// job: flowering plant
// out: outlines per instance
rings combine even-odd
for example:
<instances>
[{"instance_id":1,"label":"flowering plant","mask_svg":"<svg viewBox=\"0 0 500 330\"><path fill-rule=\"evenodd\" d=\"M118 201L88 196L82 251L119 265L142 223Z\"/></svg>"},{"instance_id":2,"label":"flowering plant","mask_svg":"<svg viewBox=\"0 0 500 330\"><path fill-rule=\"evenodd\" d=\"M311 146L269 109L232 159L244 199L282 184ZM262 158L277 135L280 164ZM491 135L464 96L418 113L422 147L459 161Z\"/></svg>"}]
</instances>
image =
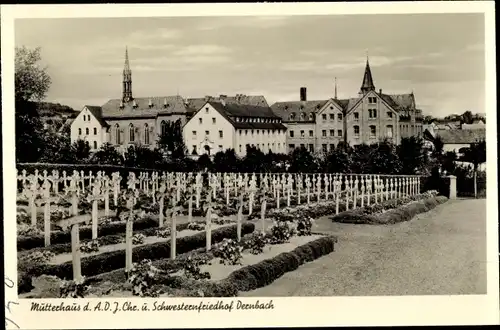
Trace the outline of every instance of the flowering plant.
<instances>
[{"instance_id":1,"label":"flowering plant","mask_svg":"<svg viewBox=\"0 0 500 330\"><path fill-rule=\"evenodd\" d=\"M145 235L141 234L134 234L132 237L132 243L135 245L139 244L143 244L145 239Z\"/></svg>"},{"instance_id":2,"label":"flowering plant","mask_svg":"<svg viewBox=\"0 0 500 330\"><path fill-rule=\"evenodd\" d=\"M196 222L192 222L188 224L187 229L197 231L201 231L205 229L205 224L203 223Z\"/></svg>"},{"instance_id":3,"label":"flowering plant","mask_svg":"<svg viewBox=\"0 0 500 330\"><path fill-rule=\"evenodd\" d=\"M204 265L209 264L209 260L206 255L202 255L194 257L190 255L185 259L183 259L181 265L184 271L184 274L189 278L193 278L197 280L202 279L210 279L210 274L207 272L201 272L200 266Z\"/></svg>"},{"instance_id":4,"label":"flowering plant","mask_svg":"<svg viewBox=\"0 0 500 330\"><path fill-rule=\"evenodd\" d=\"M55 254L49 251L45 250L40 250L42 251L28 251L28 253L20 255L20 260L22 263L33 264L41 264L46 263L55 256Z\"/></svg>"},{"instance_id":5,"label":"flowering plant","mask_svg":"<svg viewBox=\"0 0 500 330\"><path fill-rule=\"evenodd\" d=\"M138 263L134 263L132 269L128 273L128 283L132 284L133 288L132 291L133 295L144 297L157 297L160 293L152 287L155 283L159 274L162 272L152 265L152 261L148 259L145 259Z\"/></svg>"},{"instance_id":6,"label":"flowering plant","mask_svg":"<svg viewBox=\"0 0 500 330\"><path fill-rule=\"evenodd\" d=\"M306 236L311 235L312 226L314 221L314 219L310 217L302 217L298 219L297 224L297 228L298 236Z\"/></svg>"},{"instance_id":7,"label":"flowering plant","mask_svg":"<svg viewBox=\"0 0 500 330\"><path fill-rule=\"evenodd\" d=\"M160 229L156 231L156 236L162 238L167 238L171 236L171 229L170 227L166 227L161 229Z\"/></svg>"},{"instance_id":8,"label":"flowering plant","mask_svg":"<svg viewBox=\"0 0 500 330\"><path fill-rule=\"evenodd\" d=\"M291 237L296 233L296 229L294 223L286 221L275 221L272 227L271 228L271 244L280 244L288 242Z\"/></svg>"},{"instance_id":9,"label":"flowering plant","mask_svg":"<svg viewBox=\"0 0 500 330\"><path fill-rule=\"evenodd\" d=\"M258 233L253 233L244 243L244 247L245 249L251 251L249 252L255 255L262 253L265 246L268 243L269 239L265 233L263 232L256 232Z\"/></svg>"},{"instance_id":10,"label":"flowering plant","mask_svg":"<svg viewBox=\"0 0 500 330\"><path fill-rule=\"evenodd\" d=\"M238 242L232 239L228 239L226 238L220 243L216 245L214 251L213 250L214 256L220 258L220 263L228 265L236 265L241 264L241 260L242 256L241 254L243 247L238 244Z\"/></svg>"},{"instance_id":11,"label":"flowering plant","mask_svg":"<svg viewBox=\"0 0 500 330\"><path fill-rule=\"evenodd\" d=\"M80 251L84 253L98 252L99 250L99 242L97 239L93 239L95 240L88 241L80 245Z\"/></svg>"},{"instance_id":12,"label":"flowering plant","mask_svg":"<svg viewBox=\"0 0 500 330\"><path fill-rule=\"evenodd\" d=\"M63 281L61 284L60 290L60 294L61 298L84 298L84 297L87 292L89 288L89 287L86 283L86 278L82 276L79 280Z\"/></svg>"},{"instance_id":13,"label":"flowering plant","mask_svg":"<svg viewBox=\"0 0 500 330\"><path fill-rule=\"evenodd\" d=\"M23 223L17 225L17 235L20 236L32 236L39 235L43 232L40 229L35 226L33 226Z\"/></svg>"}]
</instances>

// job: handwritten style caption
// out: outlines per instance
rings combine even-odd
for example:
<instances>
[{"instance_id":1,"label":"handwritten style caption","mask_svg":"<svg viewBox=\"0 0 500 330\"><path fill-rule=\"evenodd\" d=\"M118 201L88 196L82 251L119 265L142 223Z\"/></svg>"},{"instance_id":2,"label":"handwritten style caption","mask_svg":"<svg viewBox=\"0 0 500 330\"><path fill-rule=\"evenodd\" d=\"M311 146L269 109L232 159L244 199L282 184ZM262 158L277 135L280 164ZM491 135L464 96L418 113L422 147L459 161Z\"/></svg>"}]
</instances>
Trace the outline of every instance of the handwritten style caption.
<instances>
[{"instance_id":1,"label":"handwritten style caption","mask_svg":"<svg viewBox=\"0 0 500 330\"><path fill-rule=\"evenodd\" d=\"M198 304L190 304L184 303L172 304L165 301L160 301L136 303L132 301L116 302L110 302L106 301L81 303L75 302L47 303L31 302L31 312L58 312L62 311L73 312L109 312L114 314L120 312L153 312L170 311L174 312L187 311L196 311L200 312L205 311L224 310L230 312L233 310L269 310L274 308L273 300L265 301L258 300L252 303L246 303L240 300L233 300L227 303L221 300L216 302L206 302L202 301Z\"/></svg>"},{"instance_id":2,"label":"handwritten style caption","mask_svg":"<svg viewBox=\"0 0 500 330\"><path fill-rule=\"evenodd\" d=\"M18 302L12 301L7 298L6 298L5 303L5 327L6 329L13 326L17 328L18 329L20 329L19 325L14 321L13 316L13 310L12 310L14 306L19 304ZM7 292L14 290L14 284L15 284L10 278L6 277L4 277L4 286L5 292L7 297Z\"/></svg>"}]
</instances>

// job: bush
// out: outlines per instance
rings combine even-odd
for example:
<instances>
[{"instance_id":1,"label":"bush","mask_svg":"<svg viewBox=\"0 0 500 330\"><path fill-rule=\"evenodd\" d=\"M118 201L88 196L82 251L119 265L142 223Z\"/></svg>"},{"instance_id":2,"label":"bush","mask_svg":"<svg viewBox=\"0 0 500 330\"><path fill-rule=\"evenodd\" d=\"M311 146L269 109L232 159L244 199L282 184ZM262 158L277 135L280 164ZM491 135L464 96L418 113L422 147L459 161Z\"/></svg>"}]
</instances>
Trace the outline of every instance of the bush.
<instances>
[{"instance_id":1,"label":"bush","mask_svg":"<svg viewBox=\"0 0 500 330\"><path fill-rule=\"evenodd\" d=\"M76 280L63 281L61 285L60 292L61 298L84 298L88 291L89 287L88 285L85 276L80 279L75 281Z\"/></svg>"},{"instance_id":2,"label":"bush","mask_svg":"<svg viewBox=\"0 0 500 330\"><path fill-rule=\"evenodd\" d=\"M80 251L84 253L98 252L99 250L99 242L96 238L95 240L93 240L80 244Z\"/></svg>"},{"instance_id":3,"label":"bush","mask_svg":"<svg viewBox=\"0 0 500 330\"><path fill-rule=\"evenodd\" d=\"M43 264L38 266L30 265L25 265L18 270L18 287L19 293L29 292L32 288L31 283L31 278L40 276L41 274L52 275L56 276L62 279L68 279L72 278L72 262L66 262L62 264L54 265ZM82 275L88 276L92 276L108 272L125 267L125 250L115 251L87 257L81 259L81 267ZM141 260L145 259L156 260L164 258L170 255L170 241L134 247L133 252L133 260ZM206 234L203 232L194 235L178 238L176 249L178 254L185 253L205 246L206 242ZM233 226L223 227L212 231L212 241L214 244L221 241L225 238L237 238L236 225ZM243 235L254 231L255 225L251 223L243 223L241 231Z\"/></svg>"},{"instance_id":4,"label":"bush","mask_svg":"<svg viewBox=\"0 0 500 330\"><path fill-rule=\"evenodd\" d=\"M138 263L134 263L133 266L128 275L128 281L132 286L132 291L133 295L137 296L146 297L158 297L159 293L153 286L157 282L157 277L160 272L157 268L153 266L151 260L145 259Z\"/></svg>"},{"instance_id":5,"label":"bush","mask_svg":"<svg viewBox=\"0 0 500 330\"><path fill-rule=\"evenodd\" d=\"M334 251L334 245L338 240L332 236L326 236L298 247L292 251L283 253L273 258L262 261L256 264L243 267L231 273L226 279L212 284L204 284L202 288L205 297L225 297L236 296L238 291L250 291L268 285L280 277L287 272L295 270L304 263L309 262Z\"/></svg>"},{"instance_id":6,"label":"bush","mask_svg":"<svg viewBox=\"0 0 500 330\"><path fill-rule=\"evenodd\" d=\"M210 279L210 274L207 272L201 272L200 266L204 265L209 263L209 259L206 255L202 255L192 256L191 255L186 258L182 259L180 267L184 270L185 276L189 278L193 278L197 280L204 279Z\"/></svg>"},{"instance_id":7,"label":"bush","mask_svg":"<svg viewBox=\"0 0 500 330\"><path fill-rule=\"evenodd\" d=\"M20 256L19 259L19 264L42 264L46 263L50 260L55 256L55 254L49 251L35 251L31 252L31 250L29 253L25 253Z\"/></svg>"},{"instance_id":8,"label":"bush","mask_svg":"<svg viewBox=\"0 0 500 330\"><path fill-rule=\"evenodd\" d=\"M297 223L297 228L298 236L304 236L311 235L312 226L314 221L314 219L310 217L300 217Z\"/></svg>"},{"instance_id":9,"label":"bush","mask_svg":"<svg viewBox=\"0 0 500 330\"><path fill-rule=\"evenodd\" d=\"M230 239L225 238L224 240L216 245L213 251L214 256L221 259L220 263L228 265L236 265L241 264L241 260L242 256L241 254L243 247L239 245L237 241Z\"/></svg>"},{"instance_id":10,"label":"bush","mask_svg":"<svg viewBox=\"0 0 500 330\"><path fill-rule=\"evenodd\" d=\"M273 225L270 230L270 244L280 244L288 242L291 237L296 233L296 229L293 223L285 221L275 221Z\"/></svg>"},{"instance_id":11,"label":"bush","mask_svg":"<svg viewBox=\"0 0 500 330\"><path fill-rule=\"evenodd\" d=\"M251 254L257 255L258 254L262 253L265 246L268 242L269 240L265 233L263 232L257 232L259 233L254 233L250 235L249 239L243 241L243 246L245 250L249 250Z\"/></svg>"},{"instance_id":12,"label":"bush","mask_svg":"<svg viewBox=\"0 0 500 330\"><path fill-rule=\"evenodd\" d=\"M356 210L340 213L332 217L332 221L341 223L364 224L392 224L410 220L417 214L426 212L447 201L449 199L444 196L435 196L413 203L390 209L385 212L376 214L365 214L361 212L356 212Z\"/></svg>"}]
</instances>

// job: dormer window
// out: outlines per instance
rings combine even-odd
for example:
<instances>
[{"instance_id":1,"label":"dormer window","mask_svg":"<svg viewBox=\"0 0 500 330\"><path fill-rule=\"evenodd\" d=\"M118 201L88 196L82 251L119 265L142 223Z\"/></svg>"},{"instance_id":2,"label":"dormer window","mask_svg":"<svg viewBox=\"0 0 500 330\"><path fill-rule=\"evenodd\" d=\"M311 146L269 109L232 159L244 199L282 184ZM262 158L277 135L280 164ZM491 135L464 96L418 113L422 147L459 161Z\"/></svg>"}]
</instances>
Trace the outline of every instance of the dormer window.
<instances>
[{"instance_id":1,"label":"dormer window","mask_svg":"<svg viewBox=\"0 0 500 330\"><path fill-rule=\"evenodd\" d=\"M305 115L306 114L302 113L300 115L300 120L304 120L305 119Z\"/></svg>"},{"instance_id":2,"label":"dormer window","mask_svg":"<svg viewBox=\"0 0 500 330\"><path fill-rule=\"evenodd\" d=\"M153 106L152 100L150 98L148 104L149 108L152 108Z\"/></svg>"},{"instance_id":3,"label":"dormer window","mask_svg":"<svg viewBox=\"0 0 500 330\"><path fill-rule=\"evenodd\" d=\"M309 114L309 121L313 121L314 120L314 116L311 112L311 114Z\"/></svg>"},{"instance_id":4,"label":"dormer window","mask_svg":"<svg viewBox=\"0 0 500 330\"><path fill-rule=\"evenodd\" d=\"M295 120L296 114L295 113L291 113L290 116L290 120Z\"/></svg>"},{"instance_id":5,"label":"dormer window","mask_svg":"<svg viewBox=\"0 0 500 330\"><path fill-rule=\"evenodd\" d=\"M133 108L137 108L138 106L135 100L133 102Z\"/></svg>"},{"instance_id":6,"label":"dormer window","mask_svg":"<svg viewBox=\"0 0 500 330\"><path fill-rule=\"evenodd\" d=\"M167 100L165 97L164 102L164 108L166 108L170 105L167 103Z\"/></svg>"},{"instance_id":7,"label":"dormer window","mask_svg":"<svg viewBox=\"0 0 500 330\"><path fill-rule=\"evenodd\" d=\"M120 103L120 107L119 105L120 109L122 109L124 108L124 104L122 100Z\"/></svg>"}]
</instances>

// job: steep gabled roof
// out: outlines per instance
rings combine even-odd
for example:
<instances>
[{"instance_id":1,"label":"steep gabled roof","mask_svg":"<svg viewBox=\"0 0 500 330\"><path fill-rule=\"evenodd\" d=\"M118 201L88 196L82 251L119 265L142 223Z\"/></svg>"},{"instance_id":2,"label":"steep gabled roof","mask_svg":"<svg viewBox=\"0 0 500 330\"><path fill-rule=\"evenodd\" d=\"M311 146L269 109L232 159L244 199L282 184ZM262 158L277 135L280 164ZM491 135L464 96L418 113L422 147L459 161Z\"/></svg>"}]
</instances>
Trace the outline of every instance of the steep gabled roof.
<instances>
[{"instance_id":1,"label":"steep gabled roof","mask_svg":"<svg viewBox=\"0 0 500 330\"><path fill-rule=\"evenodd\" d=\"M124 103L121 109L122 99L111 99L102 106L102 117L108 119L117 119L123 117L155 117L158 115L166 115L174 113L180 113L184 114L188 112L185 102L181 96L175 95L177 96L159 96L134 98L133 101ZM134 109L134 101L137 106Z\"/></svg>"},{"instance_id":2,"label":"steep gabled roof","mask_svg":"<svg viewBox=\"0 0 500 330\"><path fill-rule=\"evenodd\" d=\"M303 112L306 116L305 120L308 120L308 116L310 113L314 114L320 110L329 100L313 100L309 101L298 101L278 102L274 103L271 107L272 111L284 121L288 121L291 113L295 113L297 120L299 119L299 114Z\"/></svg>"},{"instance_id":3,"label":"steep gabled roof","mask_svg":"<svg viewBox=\"0 0 500 330\"><path fill-rule=\"evenodd\" d=\"M98 106L95 106L85 105L84 108L87 108L98 121L101 126L104 127L109 127L109 124L103 119L102 114L102 108Z\"/></svg>"},{"instance_id":4,"label":"steep gabled roof","mask_svg":"<svg viewBox=\"0 0 500 330\"><path fill-rule=\"evenodd\" d=\"M414 95L412 94L382 94L378 93L379 96L388 104L395 110L398 111L406 109L414 109L415 107Z\"/></svg>"},{"instance_id":5,"label":"steep gabled roof","mask_svg":"<svg viewBox=\"0 0 500 330\"><path fill-rule=\"evenodd\" d=\"M436 136L439 136L444 144L469 144L477 142L481 140L485 140L486 136L486 129L465 130L457 129L451 129L447 130L440 130L436 131Z\"/></svg>"},{"instance_id":6,"label":"steep gabled roof","mask_svg":"<svg viewBox=\"0 0 500 330\"><path fill-rule=\"evenodd\" d=\"M224 102L227 104L232 103L245 105L258 106L268 107L268 104L264 96L260 95L242 95L238 94L234 96L221 95L216 97L212 96L208 96L201 98L190 98L186 99L186 103L189 110L187 111L194 112L200 108L208 101L220 102Z\"/></svg>"}]
</instances>

